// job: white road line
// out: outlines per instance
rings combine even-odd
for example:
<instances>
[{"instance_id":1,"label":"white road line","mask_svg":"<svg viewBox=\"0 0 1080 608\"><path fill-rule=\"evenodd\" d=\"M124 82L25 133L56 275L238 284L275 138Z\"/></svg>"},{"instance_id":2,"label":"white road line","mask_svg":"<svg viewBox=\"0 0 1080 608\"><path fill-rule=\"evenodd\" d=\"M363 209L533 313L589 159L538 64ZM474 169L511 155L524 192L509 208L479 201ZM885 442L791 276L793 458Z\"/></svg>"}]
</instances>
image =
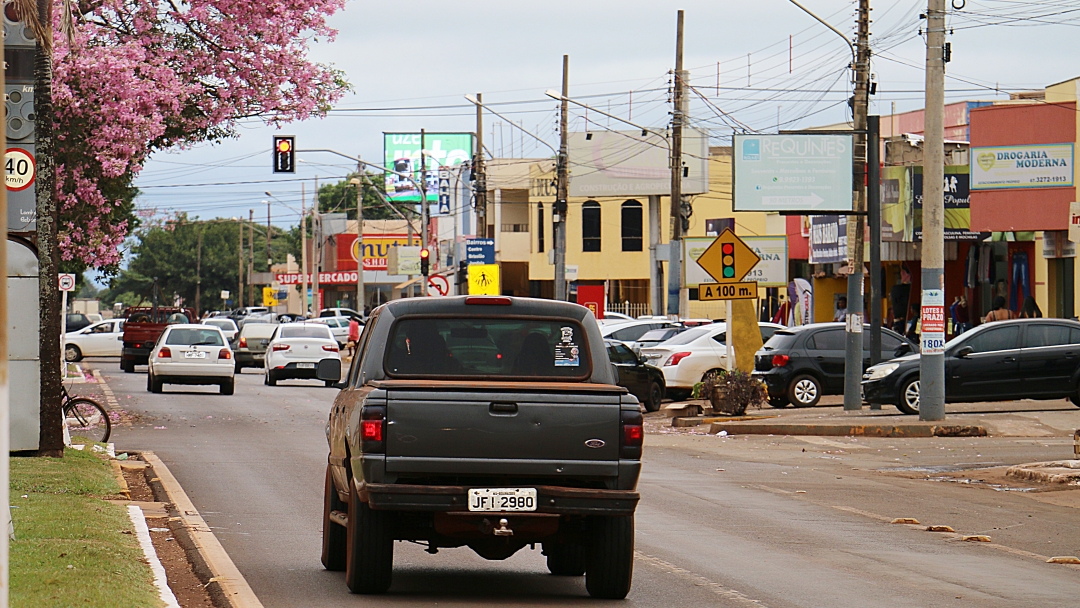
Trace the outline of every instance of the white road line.
<instances>
[{"instance_id":1,"label":"white road line","mask_svg":"<svg viewBox=\"0 0 1080 608\"><path fill-rule=\"evenodd\" d=\"M166 608L180 608L176 598L167 583L167 578L164 568L156 554L143 513L140 507L133 505L128 505L128 513L135 529L136 535L145 557L151 568L154 578L154 583Z\"/></svg>"},{"instance_id":2,"label":"white road line","mask_svg":"<svg viewBox=\"0 0 1080 608\"><path fill-rule=\"evenodd\" d=\"M645 554L639 551L635 551L635 556L637 560L647 564L683 580L708 589L717 595L733 601L740 605L761 607L765 605L758 600L754 600L735 590L730 589L699 575L686 570L659 558Z\"/></svg>"}]
</instances>

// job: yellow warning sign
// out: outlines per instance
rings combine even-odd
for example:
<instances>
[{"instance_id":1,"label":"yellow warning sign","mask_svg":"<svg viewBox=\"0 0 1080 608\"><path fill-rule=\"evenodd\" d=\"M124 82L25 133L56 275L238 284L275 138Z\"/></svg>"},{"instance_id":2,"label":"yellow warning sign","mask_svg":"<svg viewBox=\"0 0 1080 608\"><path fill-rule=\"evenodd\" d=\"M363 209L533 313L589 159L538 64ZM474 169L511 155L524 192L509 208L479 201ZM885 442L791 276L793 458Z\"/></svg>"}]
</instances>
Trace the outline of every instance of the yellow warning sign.
<instances>
[{"instance_id":1,"label":"yellow warning sign","mask_svg":"<svg viewBox=\"0 0 1080 608\"><path fill-rule=\"evenodd\" d=\"M500 268L498 264L473 264L468 266L468 295L501 295L501 291Z\"/></svg>"},{"instance_id":2,"label":"yellow warning sign","mask_svg":"<svg viewBox=\"0 0 1080 608\"><path fill-rule=\"evenodd\" d=\"M710 284L700 284L698 288L698 300L703 301L727 300L748 299L754 299L758 297L758 284L755 282L742 282L738 283Z\"/></svg>"},{"instance_id":3,"label":"yellow warning sign","mask_svg":"<svg viewBox=\"0 0 1080 608\"><path fill-rule=\"evenodd\" d=\"M270 287L263 287L263 306L270 307L277 306L279 302L276 297L277 293L276 290Z\"/></svg>"},{"instance_id":4,"label":"yellow warning sign","mask_svg":"<svg viewBox=\"0 0 1080 608\"><path fill-rule=\"evenodd\" d=\"M757 254L729 229L725 229L707 249L696 260L697 264L707 272L719 283L735 283L740 281L760 262L760 258Z\"/></svg>"}]
</instances>

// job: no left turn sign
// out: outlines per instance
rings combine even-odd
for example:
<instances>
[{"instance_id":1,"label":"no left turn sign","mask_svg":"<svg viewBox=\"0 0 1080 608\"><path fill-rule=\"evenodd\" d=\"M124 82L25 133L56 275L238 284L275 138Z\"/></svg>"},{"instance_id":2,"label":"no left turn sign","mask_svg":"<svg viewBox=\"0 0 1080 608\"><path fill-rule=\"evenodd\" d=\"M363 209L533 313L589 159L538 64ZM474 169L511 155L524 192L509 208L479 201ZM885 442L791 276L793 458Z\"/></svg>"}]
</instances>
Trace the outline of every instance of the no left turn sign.
<instances>
[{"instance_id":1,"label":"no left turn sign","mask_svg":"<svg viewBox=\"0 0 1080 608\"><path fill-rule=\"evenodd\" d=\"M22 148L8 148L5 155L5 177L6 185L9 191L19 191L27 189L33 184L36 174L36 164L32 154Z\"/></svg>"}]
</instances>

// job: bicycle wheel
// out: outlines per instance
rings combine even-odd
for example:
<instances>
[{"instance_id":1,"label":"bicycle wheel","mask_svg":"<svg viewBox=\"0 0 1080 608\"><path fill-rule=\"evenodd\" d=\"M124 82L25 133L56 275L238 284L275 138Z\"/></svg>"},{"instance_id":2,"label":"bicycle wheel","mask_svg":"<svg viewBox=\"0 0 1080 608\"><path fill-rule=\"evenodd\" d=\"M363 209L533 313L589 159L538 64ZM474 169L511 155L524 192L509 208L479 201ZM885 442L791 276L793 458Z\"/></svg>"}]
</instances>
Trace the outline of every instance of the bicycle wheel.
<instances>
[{"instance_id":1,"label":"bicycle wheel","mask_svg":"<svg viewBox=\"0 0 1080 608\"><path fill-rule=\"evenodd\" d=\"M107 442L111 435L111 421L107 410L100 404L88 398L77 398L69 401L65 406L65 418L72 438L80 437L93 442Z\"/></svg>"}]
</instances>

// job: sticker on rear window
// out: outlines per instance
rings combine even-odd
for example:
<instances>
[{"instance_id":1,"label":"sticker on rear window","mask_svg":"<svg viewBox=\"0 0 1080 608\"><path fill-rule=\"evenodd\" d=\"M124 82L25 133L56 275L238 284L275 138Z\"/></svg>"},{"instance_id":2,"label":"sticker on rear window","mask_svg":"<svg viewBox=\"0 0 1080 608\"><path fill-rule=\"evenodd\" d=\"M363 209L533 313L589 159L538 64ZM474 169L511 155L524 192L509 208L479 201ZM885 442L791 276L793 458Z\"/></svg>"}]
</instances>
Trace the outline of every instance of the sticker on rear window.
<instances>
[{"instance_id":1,"label":"sticker on rear window","mask_svg":"<svg viewBox=\"0 0 1080 608\"><path fill-rule=\"evenodd\" d=\"M580 351L579 347L573 343L562 343L555 346L555 359L554 363L556 367L576 367L580 365L580 359L579 355Z\"/></svg>"}]
</instances>

